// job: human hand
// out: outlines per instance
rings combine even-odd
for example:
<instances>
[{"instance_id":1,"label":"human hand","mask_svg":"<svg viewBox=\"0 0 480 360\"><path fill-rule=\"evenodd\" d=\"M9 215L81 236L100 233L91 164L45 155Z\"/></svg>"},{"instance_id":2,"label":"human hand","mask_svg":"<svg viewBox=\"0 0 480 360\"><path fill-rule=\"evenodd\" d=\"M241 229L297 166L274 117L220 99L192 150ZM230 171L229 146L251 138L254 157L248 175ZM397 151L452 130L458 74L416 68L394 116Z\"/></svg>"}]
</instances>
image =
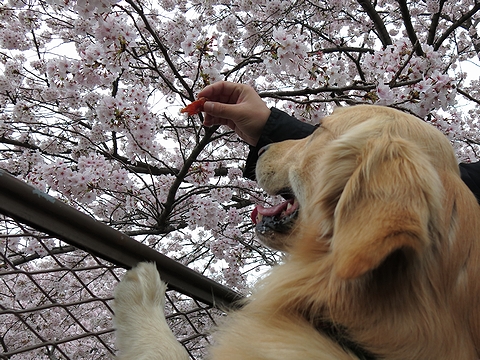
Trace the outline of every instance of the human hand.
<instances>
[{"instance_id":1,"label":"human hand","mask_svg":"<svg viewBox=\"0 0 480 360\"><path fill-rule=\"evenodd\" d=\"M271 112L265 103L251 86L243 84L222 81L215 83L204 88L198 95L199 98L204 97L208 99L203 108L205 115L204 126L221 125L227 125L232 129L245 141L249 144L255 146L259 139L264 126Z\"/></svg>"}]
</instances>

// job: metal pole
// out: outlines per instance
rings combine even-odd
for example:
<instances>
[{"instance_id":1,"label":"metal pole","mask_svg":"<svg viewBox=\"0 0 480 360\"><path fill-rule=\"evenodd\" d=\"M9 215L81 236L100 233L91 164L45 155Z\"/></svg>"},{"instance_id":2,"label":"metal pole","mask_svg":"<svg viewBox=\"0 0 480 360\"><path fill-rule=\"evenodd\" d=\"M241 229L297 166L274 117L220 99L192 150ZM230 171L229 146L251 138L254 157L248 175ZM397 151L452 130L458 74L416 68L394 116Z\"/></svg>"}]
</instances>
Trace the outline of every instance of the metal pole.
<instances>
[{"instance_id":1,"label":"metal pole","mask_svg":"<svg viewBox=\"0 0 480 360\"><path fill-rule=\"evenodd\" d=\"M104 224L56 199L13 177L5 171L0 169L0 212L79 248L96 255L116 265L128 269L143 261L155 262L162 279L173 289L209 305L221 308L231 308L235 306L234 302L241 299L241 295L222 285L169 258L147 246Z\"/></svg>"}]
</instances>

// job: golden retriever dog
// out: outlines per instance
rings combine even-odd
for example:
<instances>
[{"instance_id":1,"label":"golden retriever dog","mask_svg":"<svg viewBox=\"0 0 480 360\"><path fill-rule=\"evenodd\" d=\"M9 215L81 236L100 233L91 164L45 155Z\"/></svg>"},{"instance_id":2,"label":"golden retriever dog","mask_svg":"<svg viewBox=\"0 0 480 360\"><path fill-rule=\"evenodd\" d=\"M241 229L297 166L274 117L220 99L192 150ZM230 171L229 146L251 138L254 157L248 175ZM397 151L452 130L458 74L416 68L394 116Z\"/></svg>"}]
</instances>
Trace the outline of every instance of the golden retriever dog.
<instances>
[{"instance_id":1,"label":"golden retriever dog","mask_svg":"<svg viewBox=\"0 0 480 360\"><path fill-rule=\"evenodd\" d=\"M337 109L310 137L273 144L261 150L256 172L258 184L270 194L288 194L286 203L270 208L257 207L253 216L260 239L270 246L282 250L287 254L284 263L275 267L258 285L240 310L232 312L214 333L214 343L209 350L209 358L226 360L267 359L372 359L471 360L480 358L480 208L474 196L461 180L456 159L450 143L438 130L413 116L385 107L361 105ZM127 274L116 291L116 318L118 330L118 348L123 359L188 359L187 354L178 344L166 325L161 309L164 288L153 265L143 264Z\"/></svg>"}]
</instances>

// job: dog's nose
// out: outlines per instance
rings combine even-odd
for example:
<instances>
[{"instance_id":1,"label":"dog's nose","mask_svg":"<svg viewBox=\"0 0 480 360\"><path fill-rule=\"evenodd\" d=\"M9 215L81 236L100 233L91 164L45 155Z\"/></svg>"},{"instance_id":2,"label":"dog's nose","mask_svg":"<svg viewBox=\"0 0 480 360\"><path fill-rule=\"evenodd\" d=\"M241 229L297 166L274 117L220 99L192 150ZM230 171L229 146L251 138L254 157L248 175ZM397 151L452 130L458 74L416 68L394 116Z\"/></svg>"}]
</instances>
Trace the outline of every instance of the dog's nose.
<instances>
[{"instance_id":1,"label":"dog's nose","mask_svg":"<svg viewBox=\"0 0 480 360\"><path fill-rule=\"evenodd\" d=\"M267 144L269 145L266 145L261 148L260 149L258 152L258 157L259 157L266 151L267 151L271 144Z\"/></svg>"}]
</instances>

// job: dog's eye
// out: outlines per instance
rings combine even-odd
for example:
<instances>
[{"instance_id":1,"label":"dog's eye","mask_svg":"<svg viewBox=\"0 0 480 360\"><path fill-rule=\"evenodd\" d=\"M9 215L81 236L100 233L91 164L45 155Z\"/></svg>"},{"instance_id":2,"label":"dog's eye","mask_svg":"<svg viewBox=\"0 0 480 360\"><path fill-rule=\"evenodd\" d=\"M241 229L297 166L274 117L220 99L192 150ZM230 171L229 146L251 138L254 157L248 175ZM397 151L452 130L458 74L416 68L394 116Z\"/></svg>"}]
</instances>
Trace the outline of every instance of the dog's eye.
<instances>
[{"instance_id":1,"label":"dog's eye","mask_svg":"<svg viewBox=\"0 0 480 360\"><path fill-rule=\"evenodd\" d=\"M321 134L324 128L322 127L322 123L320 122L319 124L315 125L315 129L314 130L310 136L310 141L317 136Z\"/></svg>"},{"instance_id":2,"label":"dog's eye","mask_svg":"<svg viewBox=\"0 0 480 360\"><path fill-rule=\"evenodd\" d=\"M314 125L315 127L314 133L321 131L323 128L322 124L322 120L320 120L320 122L318 124Z\"/></svg>"}]
</instances>

